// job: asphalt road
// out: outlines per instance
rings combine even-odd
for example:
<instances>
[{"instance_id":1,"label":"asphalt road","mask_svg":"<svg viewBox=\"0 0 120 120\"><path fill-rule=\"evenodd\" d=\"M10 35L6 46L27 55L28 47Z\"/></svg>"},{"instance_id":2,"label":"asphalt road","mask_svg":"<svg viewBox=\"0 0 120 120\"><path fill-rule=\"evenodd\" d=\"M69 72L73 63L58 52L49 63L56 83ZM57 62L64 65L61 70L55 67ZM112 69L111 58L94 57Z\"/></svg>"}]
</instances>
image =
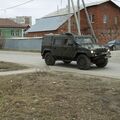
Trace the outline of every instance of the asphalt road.
<instances>
[{"instance_id":1,"label":"asphalt road","mask_svg":"<svg viewBox=\"0 0 120 120\"><path fill-rule=\"evenodd\" d=\"M61 62L62 61L56 62L55 66L50 66L48 67L44 62L44 60L42 60L40 53L23 52L6 51L0 51L0 61L5 61L10 62L17 63L29 66L32 68L34 68L38 69L42 71L43 70L62 71L65 71L73 73L81 74L96 75L94 76L109 77L116 78L120 79L120 51L116 51L112 52L112 56L109 60L109 61L108 65L104 68L97 68L96 66L92 66L90 70L79 70L77 67L76 62L72 62L70 65L66 65Z\"/></svg>"}]
</instances>

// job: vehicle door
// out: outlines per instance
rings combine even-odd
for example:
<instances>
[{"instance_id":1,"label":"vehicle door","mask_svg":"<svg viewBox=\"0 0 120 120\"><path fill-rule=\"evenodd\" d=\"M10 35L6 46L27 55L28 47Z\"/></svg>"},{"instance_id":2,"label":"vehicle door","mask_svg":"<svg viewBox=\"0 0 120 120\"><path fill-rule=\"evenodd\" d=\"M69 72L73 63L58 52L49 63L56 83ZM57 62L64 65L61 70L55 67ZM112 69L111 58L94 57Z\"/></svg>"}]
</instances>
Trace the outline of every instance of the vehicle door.
<instances>
[{"instance_id":1,"label":"vehicle door","mask_svg":"<svg viewBox=\"0 0 120 120\"><path fill-rule=\"evenodd\" d=\"M43 51L44 49L51 50L52 42L52 38L53 37L49 36L50 37L46 36L43 38L41 50Z\"/></svg>"},{"instance_id":2,"label":"vehicle door","mask_svg":"<svg viewBox=\"0 0 120 120\"><path fill-rule=\"evenodd\" d=\"M53 42L52 48L52 52L53 56L58 57L56 58L60 58L62 54L61 48L62 48L63 41L62 41L60 36L56 36L58 37L54 37Z\"/></svg>"},{"instance_id":3,"label":"vehicle door","mask_svg":"<svg viewBox=\"0 0 120 120\"><path fill-rule=\"evenodd\" d=\"M62 54L63 58L68 59L72 59L74 57L75 53L75 49L76 49L74 45L73 38L74 37L68 37L64 38L63 52Z\"/></svg>"}]
</instances>

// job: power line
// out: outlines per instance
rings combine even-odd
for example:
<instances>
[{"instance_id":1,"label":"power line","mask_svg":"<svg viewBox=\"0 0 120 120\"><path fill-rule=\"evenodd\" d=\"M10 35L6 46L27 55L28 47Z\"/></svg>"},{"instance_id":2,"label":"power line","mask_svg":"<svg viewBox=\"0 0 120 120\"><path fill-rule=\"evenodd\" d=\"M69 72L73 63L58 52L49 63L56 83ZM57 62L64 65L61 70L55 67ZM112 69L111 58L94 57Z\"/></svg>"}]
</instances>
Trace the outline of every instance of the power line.
<instances>
[{"instance_id":1,"label":"power line","mask_svg":"<svg viewBox=\"0 0 120 120\"><path fill-rule=\"evenodd\" d=\"M34 1L36 0L29 0L23 3L12 6L4 9L0 9L4 11L7 10L12 9L18 7L29 3Z\"/></svg>"},{"instance_id":2,"label":"power line","mask_svg":"<svg viewBox=\"0 0 120 120\"><path fill-rule=\"evenodd\" d=\"M34 1L36 0L29 0L20 4L15 5L4 9L0 9L1 10L5 11L6 10L12 9L18 7L29 3ZM120 2L120 0L114 0L112 1ZM61 0L61 5L62 7L62 2L64 1ZM86 0L90 2L92 1L88 0Z\"/></svg>"}]
</instances>

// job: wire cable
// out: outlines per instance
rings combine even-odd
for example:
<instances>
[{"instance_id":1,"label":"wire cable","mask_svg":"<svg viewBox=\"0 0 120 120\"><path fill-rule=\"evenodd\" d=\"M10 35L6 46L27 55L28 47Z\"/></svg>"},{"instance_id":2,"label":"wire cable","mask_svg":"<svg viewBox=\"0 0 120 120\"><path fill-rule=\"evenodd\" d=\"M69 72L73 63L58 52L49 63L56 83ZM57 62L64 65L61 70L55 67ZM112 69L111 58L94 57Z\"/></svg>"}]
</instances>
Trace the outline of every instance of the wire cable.
<instances>
[{"instance_id":1,"label":"wire cable","mask_svg":"<svg viewBox=\"0 0 120 120\"><path fill-rule=\"evenodd\" d=\"M1 10L5 11L11 9L24 5L34 1L36 0L29 0L20 4L15 5L4 9L0 9ZM115 2L120 2L120 0L112 0ZM64 1L61 0L61 5L62 7L62 2ZM90 0L86 0L89 1L90 3Z\"/></svg>"},{"instance_id":2,"label":"wire cable","mask_svg":"<svg viewBox=\"0 0 120 120\"><path fill-rule=\"evenodd\" d=\"M29 0L25 2L20 4L16 5L3 9L0 9L4 11L7 10L12 9L18 7L29 3L34 1L36 0Z\"/></svg>"}]
</instances>

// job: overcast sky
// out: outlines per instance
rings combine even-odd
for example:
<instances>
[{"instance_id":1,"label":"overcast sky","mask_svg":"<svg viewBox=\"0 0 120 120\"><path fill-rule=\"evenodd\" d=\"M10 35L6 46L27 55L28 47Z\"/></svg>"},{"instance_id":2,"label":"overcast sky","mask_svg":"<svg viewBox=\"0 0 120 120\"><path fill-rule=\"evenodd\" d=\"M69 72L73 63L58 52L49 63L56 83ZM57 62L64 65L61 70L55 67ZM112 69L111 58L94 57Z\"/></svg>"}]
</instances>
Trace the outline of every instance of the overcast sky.
<instances>
[{"instance_id":1,"label":"overcast sky","mask_svg":"<svg viewBox=\"0 0 120 120\"><path fill-rule=\"evenodd\" d=\"M62 8L66 7L67 3L68 0L30 0L32 1L28 3L20 6L9 9L5 9L11 7L24 3L28 1L31 1L29 0L0 0L0 17L8 17L23 16L32 16L33 20L33 22L34 24L34 20L37 18L40 18L48 14L57 10L57 6L59 6L59 9ZM99 1L101 0L85 0L85 2L92 2ZM120 0L116 0L114 1L119 1L118 3L120 6ZM76 1L78 0L74 0L75 5L76 3Z\"/></svg>"}]
</instances>

